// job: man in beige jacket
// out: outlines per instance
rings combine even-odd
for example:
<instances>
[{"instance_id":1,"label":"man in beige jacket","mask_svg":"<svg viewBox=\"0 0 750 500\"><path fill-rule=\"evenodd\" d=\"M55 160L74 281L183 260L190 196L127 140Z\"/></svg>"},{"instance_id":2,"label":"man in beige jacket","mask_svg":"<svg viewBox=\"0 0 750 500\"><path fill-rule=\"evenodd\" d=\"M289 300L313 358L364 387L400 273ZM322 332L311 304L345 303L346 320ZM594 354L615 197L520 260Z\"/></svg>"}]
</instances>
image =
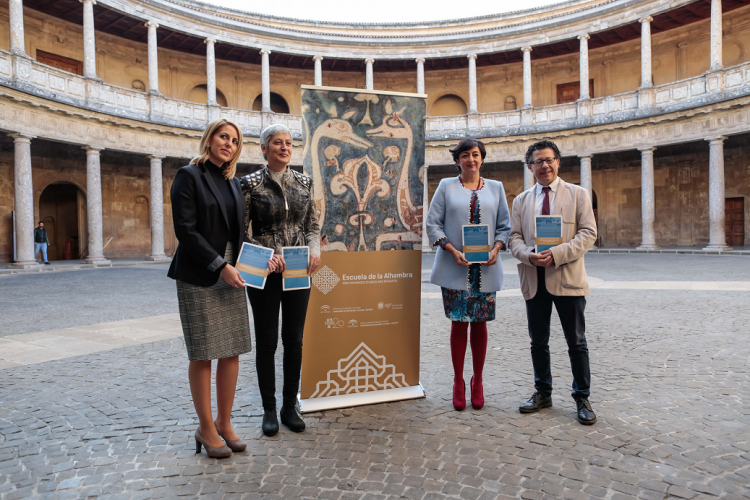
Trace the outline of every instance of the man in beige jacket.
<instances>
[{"instance_id":1,"label":"man in beige jacket","mask_svg":"<svg viewBox=\"0 0 750 500\"><path fill-rule=\"evenodd\" d=\"M596 225L590 198L586 189L565 182L557 176L561 153L552 141L540 141L529 147L525 159L527 166L535 176L537 183L513 200L511 232L508 246L513 256L522 262L518 266L521 291L525 298L535 380L535 392L527 402L520 406L521 413L532 413L552 405L552 380L549 345L551 313L553 304L557 310L567 342L574 382L572 395L576 402L579 422L586 425L595 423L596 417L588 400L590 392L589 354L585 334L585 296L590 293L584 266L584 255L596 240ZM562 243L538 254L535 253L535 215L558 215L562 217Z\"/></svg>"}]
</instances>

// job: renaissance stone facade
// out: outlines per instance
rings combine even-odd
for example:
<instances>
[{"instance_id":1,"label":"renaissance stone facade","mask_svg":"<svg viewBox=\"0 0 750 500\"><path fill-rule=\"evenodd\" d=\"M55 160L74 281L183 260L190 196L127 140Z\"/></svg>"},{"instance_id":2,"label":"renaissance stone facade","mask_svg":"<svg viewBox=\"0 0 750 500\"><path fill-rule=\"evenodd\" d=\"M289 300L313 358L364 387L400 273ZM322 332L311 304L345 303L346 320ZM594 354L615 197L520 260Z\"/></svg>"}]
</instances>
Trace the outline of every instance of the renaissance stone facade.
<instances>
[{"instance_id":1,"label":"renaissance stone facade","mask_svg":"<svg viewBox=\"0 0 750 500\"><path fill-rule=\"evenodd\" d=\"M96 263L123 256L161 259L175 251L169 195L173 174L194 155L204 123L221 115L240 123L246 140L239 172L249 172L263 165L257 142L261 128L271 123L287 123L295 136L295 167L302 163L301 84L421 93L427 95L427 148L425 176L431 194L442 176L455 175L447 149L464 136L480 137L489 146L485 175L503 181L510 200L533 182L521 161L528 145L541 137L556 140L564 156L560 175L589 189L596 201L600 247L697 246L719 251L750 244L750 115L750 7L742 0L630 0L574 1L531 11L445 22L380 25L350 25L282 19L169 0L61 0L10 0L7 8L0 6L0 217L0 260L21 267L35 265L29 229L42 219L52 232L51 259L83 258ZM14 259L12 210L16 215L16 254Z\"/></svg>"}]
</instances>

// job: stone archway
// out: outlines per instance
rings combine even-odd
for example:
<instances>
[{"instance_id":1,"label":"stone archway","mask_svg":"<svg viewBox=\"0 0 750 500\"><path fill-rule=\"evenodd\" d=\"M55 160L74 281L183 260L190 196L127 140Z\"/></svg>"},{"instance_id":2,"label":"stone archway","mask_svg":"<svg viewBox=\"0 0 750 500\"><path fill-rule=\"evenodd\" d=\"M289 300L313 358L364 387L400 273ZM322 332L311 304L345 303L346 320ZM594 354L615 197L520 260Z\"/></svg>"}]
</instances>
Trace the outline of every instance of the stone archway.
<instances>
[{"instance_id":1,"label":"stone archway","mask_svg":"<svg viewBox=\"0 0 750 500\"><path fill-rule=\"evenodd\" d=\"M279 94L274 92L270 92L270 103L271 111L275 113L290 114L289 106L285 98ZM253 102L252 107L253 111L262 111L262 94L259 94Z\"/></svg>"},{"instance_id":2,"label":"stone archway","mask_svg":"<svg viewBox=\"0 0 750 500\"><path fill-rule=\"evenodd\" d=\"M87 243L86 222L86 197L82 190L72 183L59 182L48 185L42 192L39 199L39 212L40 218L45 224L50 242L48 249L48 260L64 260L66 256L66 246L70 243L71 250L70 259L79 259Z\"/></svg>"}]
</instances>

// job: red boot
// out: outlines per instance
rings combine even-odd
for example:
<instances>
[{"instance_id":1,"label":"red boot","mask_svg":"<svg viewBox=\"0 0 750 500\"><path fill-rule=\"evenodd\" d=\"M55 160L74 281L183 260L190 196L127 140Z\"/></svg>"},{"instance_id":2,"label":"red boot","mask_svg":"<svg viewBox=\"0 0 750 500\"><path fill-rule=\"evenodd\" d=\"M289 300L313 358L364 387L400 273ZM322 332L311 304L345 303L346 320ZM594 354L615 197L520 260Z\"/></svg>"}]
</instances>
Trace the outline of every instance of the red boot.
<instances>
[{"instance_id":1,"label":"red boot","mask_svg":"<svg viewBox=\"0 0 750 500\"><path fill-rule=\"evenodd\" d=\"M465 389L465 383L463 379L463 372L464 362L467 344L467 337L468 323L464 322L457 322L453 321L451 328L451 335L450 340L452 361L454 370L453 401L454 408L458 411L464 410L466 406Z\"/></svg>"},{"instance_id":2,"label":"red boot","mask_svg":"<svg viewBox=\"0 0 750 500\"><path fill-rule=\"evenodd\" d=\"M474 409L481 409L484 405L483 385L482 374L486 356L487 342L488 334L487 336L486 322L473 322L471 325L471 333L470 340L472 351L473 367L474 375L471 380L470 384L471 392L471 404Z\"/></svg>"}]
</instances>

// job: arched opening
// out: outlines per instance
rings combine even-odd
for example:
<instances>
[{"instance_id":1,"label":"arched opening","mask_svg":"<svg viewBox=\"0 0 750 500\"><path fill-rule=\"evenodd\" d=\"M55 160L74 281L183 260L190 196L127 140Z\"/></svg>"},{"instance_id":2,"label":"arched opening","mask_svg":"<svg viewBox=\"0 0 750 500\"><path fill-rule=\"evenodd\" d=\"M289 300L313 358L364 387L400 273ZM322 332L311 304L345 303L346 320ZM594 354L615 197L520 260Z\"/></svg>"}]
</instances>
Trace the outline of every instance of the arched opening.
<instances>
[{"instance_id":1,"label":"arched opening","mask_svg":"<svg viewBox=\"0 0 750 500\"><path fill-rule=\"evenodd\" d=\"M504 110L515 110L517 107L517 102L515 97L511 95L510 95L505 98L504 103Z\"/></svg>"},{"instance_id":2,"label":"arched opening","mask_svg":"<svg viewBox=\"0 0 750 500\"><path fill-rule=\"evenodd\" d=\"M45 188L40 197L39 204L40 220L44 221L50 243L48 250L48 260L79 259L87 243L86 228L86 196L77 186L67 183L54 183Z\"/></svg>"},{"instance_id":3,"label":"arched opening","mask_svg":"<svg viewBox=\"0 0 750 500\"><path fill-rule=\"evenodd\" d=\"M286 100L280 95L271 91L270 96L270 103L271 111L275 113L282 113L286 114L290 113L288 104ZM262 111L262 94L256 97L254 101L252 106L252 110L257 111Z\"/></svg>"},{"instance_id":4,"label":"arched opening","mask_svg":"<svg viewBox=\"0 0 750 500\"><path fill-rule=\"evenodd\" d=\"M448 94L443 96L442 96L435 101L431 107L430 116L446 116L467 114L467 106L464 100L460 97L454 94Z\"/></svg>"},{"instance_id":5,"label":"arched opening","mask_svg":"<svg viewBox=\"0 0 750 500\"><path fill-rule=\"evenodd\" d=\"M202 84L194 87L189 93L187 99L188 101L193 102L200 104L207 104L207 84ZM224 94L217 87L216 92L216 99L218 104L222 106L227 107L227 100Z\"/></svg>"}]
</instances>

